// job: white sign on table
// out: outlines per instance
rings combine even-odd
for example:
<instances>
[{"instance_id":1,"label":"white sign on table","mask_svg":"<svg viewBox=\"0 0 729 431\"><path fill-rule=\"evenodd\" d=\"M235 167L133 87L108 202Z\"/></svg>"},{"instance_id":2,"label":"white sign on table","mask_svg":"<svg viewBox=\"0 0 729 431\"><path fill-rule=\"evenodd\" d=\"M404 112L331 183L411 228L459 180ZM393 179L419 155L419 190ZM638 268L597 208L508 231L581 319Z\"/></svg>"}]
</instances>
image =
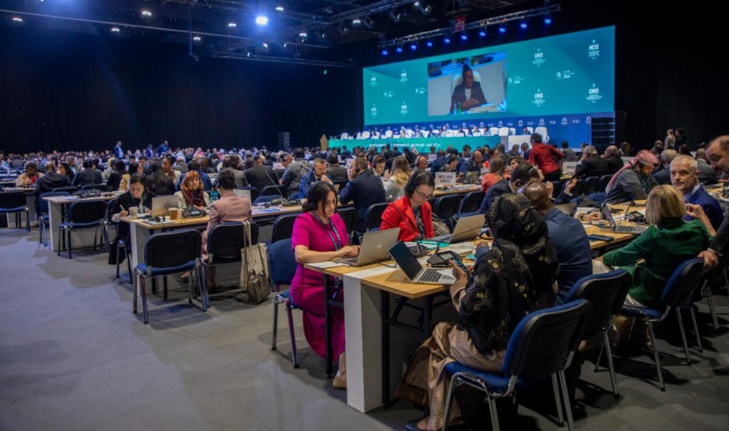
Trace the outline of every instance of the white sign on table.
<instances>
[{"instance_id":1,"label":"white sign on table","mask_svg":"<svg viewBox=\"0 0 729 431\"><path fill-rule=\"evenodd\" d=\"M456 172L436 172L435 181L436 186L441 185L456 186Z\"/></svg>"}]
</instances>

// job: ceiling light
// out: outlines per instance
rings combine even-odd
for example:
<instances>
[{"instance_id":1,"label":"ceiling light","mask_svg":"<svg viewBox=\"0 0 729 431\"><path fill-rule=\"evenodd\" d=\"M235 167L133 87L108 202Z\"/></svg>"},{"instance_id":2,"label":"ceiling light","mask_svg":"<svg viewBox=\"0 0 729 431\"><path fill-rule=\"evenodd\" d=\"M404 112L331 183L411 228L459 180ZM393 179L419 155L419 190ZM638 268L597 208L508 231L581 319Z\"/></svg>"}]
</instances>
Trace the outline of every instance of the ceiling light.
<instances>
[{"instance_id":1,"label":"ceiling light","mask_svg":"<svg viewBox=\"0 0 729 431\"><path fill-rule=\"evenodd\" d=\"M389 50L383 49L381 52L381 53L383 56L387 56L389 54L388 51Z\"/></svg>"},{"instance_id":2,"label":"ceiling light","mask_svg":"<svg viewBox=\"0 0 729 431\"><path fill-rule=\"evenodd\" d=\"M522 21L520 24L520 28L523 30L527 29L528 25L526 21Z\"/></svg>"},{"instance_id":3,"label":"ceiling light","mask_svg":"<svg viewBox=\"0 0 729 431\"><path fill-rule=\"evenodd\" d=\"M145 17L150 17L152 16L152 12L148 10L142 10L141 13L142 16Z\"/></svg>"},{"instance_id":4,"label":"ceiling light","mask_svg":"<svg viewBox=\"0 0 729 431\"><path fill-rule=\"evenodd\" d=\"M193 41L199 42L200 40L201 42L201 37L199 36L193 36Z\"/></svg>"},{"instance_id":5,"label":"ceiling light","mask_svg":"<svg viewBox=\"0 0 729 431\"><path fill-rule=\"evenodd\" d=\"M12 21L17 22L23 22L23 19L20 17L14 16L13 18L12 16Z\"/></svg>"},{"instance_id":6,"label":"ceiling light","mask_svg":"<svg viewBox=\"0 0 729 431\"><path fill-rule=\"evenodd\" d=\"M417 50L417 45L413 43L412 45L411 43L410 49L413 51Z\"/></svg>"},{"instance_id":7,"label":"ceiling light","mask_svg":"<svg viewBox=\"0 0 729 431\"><path fill-rule=\"evenodd\" d=\"M303 31L299 33L299 37L303 39L308 37L308 34L305 32Z\"/></svg>"},{"instance_id":8,"label":"ceiling light","mask_svg":"<svg viewBox=\"0 0 729 431\"><path fill-rule=\"evenodd\" d=\"M479 32L479 36L483 38L484 36L485 38L487 34L485 29L481 29Z\"/></svg>"},{"instance_id":9,"label":"ceiling light","mask_svg":"<svg viewBox=\"0 0 729 431\"><path fill-rule=\"evenodd\" d=\"M433 46L433 42L429 40L426 42L426 46L429 48L431 48Z\"/></svg>"},{"instance_id":10,"label":"ceiling light","mask_svg":"<svg viewBox=\"0 0 729 431\"><path fill-rule=\"evenodd\" d=\"M449 37L445 37L444 39L444 43L447 44L448 44L452 41L451 40Z\"/></svg>"},{"instance_id":11,"label":"ceiling light","mask_svg":"<svg viewBox=\"0 0 729 431\"><path fill-rule=\"evenodd\" d=\"M238 25L234 22L230 22L227 24L228 28L236 28L237 26Z\"/></svg>"},{"instance_id":12,"label":"ceiling light","mask_svg":"<svg viewBox=\"0 0 729 431\"><path fill-rule=\"evenodd\" d=\"M417 1L412 4L416 7L420 7L420 3L421 2Z\"/></svg>"},{"instance_id":13,"label":"ceiling light","mask_svg":"<svg viewBox=\"0 0 729 431\"><path fill-rule=\"evenodd\" d=\"M506 29L505 25L500 25L498 29L499 33L503 33L502 34L506 33Z\"/></svg>"},{"instance_id":14,"label":"ceiling light","mask_svg":"<svg viewBox=\"0 0 729 431\"><path fill-rule=\"evenodd\" d=\"M360 18L355 18L352 20L352 24L355 25L360 25L362 22Z\"/></svg>"},{"instance_id":15,"label":"ceiling light","mask_svg":"<svg viewBox=\"0 0 729 431\"><path fill-rule=\"evenodd\" d=\"M399 47L396 47L396 52L398 53L402 53L403 50L401 46L397 46Z\"/></svg>"},{"instance_id":16,"label":"ceiling light","mask_svg":"<svg viewBox=\"0 0 729 431\"><path fill-rule=\"evenodd\" d=\"M276 11L282 12L284 11L284 7L281 5L277 5L275 8Z\"/></svg>"},{"instance_id":17,"label":"ceiling light","mask_svg":"<svg viewBox=\"0 0 729 431\"><path fill-rule=\"evenodd\" d=\"M552 23L552 20L550 16L546 16L544 19L544 24L548 25Z\"/></svg>"},{"instance_id":18,"label":"ceiling light","mask_svg":"<svg viewBox=\"0 0 729 431\"><path fill-rule=\"evenodd\" d=\"M426 6L422 11L423 15L427 16L428 15L432 12L432 7L430 6Z\"/></svg>"},{"instance_id":19,"label":"ceiling light","mask_svg":"<svg viewBox=\"0 0 729 431\"><path fill-rule=\"evenodd\" d=\"M265 42L263 42L262 45L265 49L268 49L269 47L269 45Z\"/></svg>"},{"instance_id":20,"label":"ceiling light","mask_svg":"<svg viewBox=\"0 0 729 431\"><path fill-rule=\"evenodd\" d=\"M394 22L400 22L402 14L401 12L400 12L396 14L394 11L395 10L390 10L389 16L393 21Z\"/></svg>"},{"instance_id":21,"label":"ceiling light","mask_svg":"<svg viewBox=\"0 0 729 431\"><path fill-rule=\"evenodd\" d=\"M113 27L109 30L112 32L120 32L120 28L116 27Z\"/></svg>"},{"instance_id":22,"label":"ceiling light","mask_svg":"<svg viewBox=\"0 0 729 431\"><path fill-rule=\"evenodd\" d=\"M264 15L260 15L256 17L255 21L257 25L264 26L268 24L268 18Z\"/></svg>"},{"instance_id":23,"label":"ceiling light","mask_svg":"<svg viewBox=\"0 0 729 431\"><path fill-rule=\"evenodd\" d=\"M460 37L461 40L463 41L467 41L468 39L468 35L465 33L463 33Z\"/></svg>"}]
</instances>

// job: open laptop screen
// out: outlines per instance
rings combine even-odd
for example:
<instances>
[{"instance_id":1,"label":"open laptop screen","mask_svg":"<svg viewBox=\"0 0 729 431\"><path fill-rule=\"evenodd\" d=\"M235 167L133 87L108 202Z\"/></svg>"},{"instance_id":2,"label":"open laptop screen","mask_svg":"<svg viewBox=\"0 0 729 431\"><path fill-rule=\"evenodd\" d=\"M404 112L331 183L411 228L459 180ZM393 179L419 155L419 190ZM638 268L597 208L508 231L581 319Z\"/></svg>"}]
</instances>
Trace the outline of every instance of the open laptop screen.
<instances>
[{"instance_id":1,"label":"open laptop screen","mask_svg":"<svg viewBox=\"0 0 729 431\"><path fill-rule=\"evenodd\" d=\"M404 242L400 241L388 250L392 257L402 269L411 281L418 275L422 268L416 257L412 254L407 246Z\"/></svg>"}]
</instances>

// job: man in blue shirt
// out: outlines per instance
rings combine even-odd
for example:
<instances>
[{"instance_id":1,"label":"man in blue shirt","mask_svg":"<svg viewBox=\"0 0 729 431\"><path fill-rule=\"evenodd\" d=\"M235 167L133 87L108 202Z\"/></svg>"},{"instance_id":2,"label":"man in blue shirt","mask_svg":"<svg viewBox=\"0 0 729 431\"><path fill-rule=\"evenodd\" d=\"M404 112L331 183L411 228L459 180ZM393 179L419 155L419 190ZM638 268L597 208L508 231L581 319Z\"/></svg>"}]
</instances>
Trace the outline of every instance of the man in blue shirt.
<instances>
[{"instance_id":1,"label":"man in blue shirt","mask_svg":"<svg viewBox=\"0 0 729 431\"><path fill-rule=\"evenodd\" d=\"M558 285L558 294L557 303L562 304L567 294L577 280L592 273L592 260L589 239L585 229L579 221L556 208L552 202L548 191L544 183L535 182L528 185L524 193L532 202L533 206L543 215L548 227L549 241L555 246L559 263L559 271L557 279Z\"/></svg>"},{"instance_id":2,"label":"man in blue shirt","mask_svg":"<svg viewBox=\"0 0 729 431\"><path fill-rule=\"evenodd\" d=\"M115 157L119 160L123 160L124 158L124 153L122 147L122 143L121 141L117 141L115 146L114 149L114 153Z\"/></svg>"},{"instance_id":3,"label":"man in blue shirt","mask_svg":"<svg viewBox=\"0 0 729 431\"><path fill-rule=\"evenodd\" d=\"M483 171L483 154L478 150L473 152L471 157L462 163L460 169L459 168L460 177L464 179L466 178L468 172L477 172L477 177L480 177Z\"/></svg>"},{"instance_id":4,"label":"man in blue shirt","mask_svg":"<svg viewBox=\"0 0 729 431\"><path fill-rule=\"evenodd\" d=\"M324 181L332 184L332 178L326 173L327 167L326 162L321 158L316 158L313 163L313 169L303 176L300 182L300 198L303 199L307 198L309 192L314 183L320 181Z\"/></svg>"}]
</instances>

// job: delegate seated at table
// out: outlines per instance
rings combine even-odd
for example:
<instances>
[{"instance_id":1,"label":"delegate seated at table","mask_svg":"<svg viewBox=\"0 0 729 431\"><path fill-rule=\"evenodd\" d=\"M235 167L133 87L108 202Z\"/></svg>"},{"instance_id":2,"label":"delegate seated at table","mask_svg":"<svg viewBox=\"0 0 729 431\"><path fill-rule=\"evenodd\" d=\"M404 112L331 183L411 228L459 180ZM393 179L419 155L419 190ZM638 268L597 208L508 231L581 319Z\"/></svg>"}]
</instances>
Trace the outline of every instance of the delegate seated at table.
<instances>
[{"instance_id":1,"label":"delegate seated at table","mask_svg":"<svg viewBox=\"0 0 729 431\"><path fill-rule=\"evenodd\" d=\"M469 367L485 371L499 372L511 333L522 318L535 309L554 305L554 287L558 266L556 253L548 238L546 221L523 194L508 193L499 197L490 208L488 223L495 238L491 250L480 255L470 276L453 264L453 271L456 281L450 288L450 295L459 315L458 324L443 322L436 325L431 337L422 344L414 354L396 394L418 405L429 406L430 416L408 423L406 430L440 430L443 426L449 377L443 370L449 362L457 361ZM451 416L453 425L463 420L459 407L455 405Z\"/></svg>"},{"instance_id":2,"label":"delegate seated at table","mask_svg":"<svg viewBox=\"0 0 729 431\"><path fill-rule=\"evenodd\" d=\"M135 174L130 177L128 191L118 196L111 210L112 217L112 221L117 223L116 237L112 244L117 244L118 241L124 241L129 251L130 249L130 225L127 223L118 223L120 218L128 216L131 208L137 208L138 214L142 214L151 210L152 204L152 198L151 194L146 192L147 177L142 174ZM116 264L116 247L110 247L109 264Z\"/></svg>"},{"instance_id":3,"label":"delegate seated at table","mask_svg":"<svg viewBox=\"0 0 729 431\"><path fill-rule=\"evenodd\" d=\"M176 192L175 195L178 199L177 207L183 209L192 206L202 209L207 208L210 204L209 194L204 191L203 184L197 171L188 171L184 176L184 178L180 186L180 191Z\"/></svg>"},{"instance_id":4,"label":"delegate seated at table","mask_svg":"<svg viewBox=\"0 0 729 431\"><path fill-rule=\"evenodd\" d=\"M415 241L434 237L434 231L432 219L432 208L428 201L433 195L435 184L433 177L427 172L421 172L412 175L403 189L405 195L388 205L383 214L380 229L382 230L400 227L398 239L402 241Z\"/></svg>"},{"instance_id":5,"label":"delegate seated at table","mask_svg":"<svg viewBox=\"0 0 729 431\"><path fill-rule=\"evenodd\" d=\"M322 274L306 268L305 264L330 261L337 258L356 256L359 252L359 246L349 246L349 234L341 217L335 211L339 203L333 185L321 181L310 188L306 203L302 207L303 213L296 217L292 234L292 246L294 250L297 267L290 289L292 300L303 310L303 328L307 340L313 351L326 358L326 331L324 283ZM346 389L346 371L344 317L342 308L333 307L330 314L331 338L333 357L338 359L339 369L333 381L334 388ZM336 299L343 300L343 293L341 289L336 293Z\"/></svg>"}]
</instances>

